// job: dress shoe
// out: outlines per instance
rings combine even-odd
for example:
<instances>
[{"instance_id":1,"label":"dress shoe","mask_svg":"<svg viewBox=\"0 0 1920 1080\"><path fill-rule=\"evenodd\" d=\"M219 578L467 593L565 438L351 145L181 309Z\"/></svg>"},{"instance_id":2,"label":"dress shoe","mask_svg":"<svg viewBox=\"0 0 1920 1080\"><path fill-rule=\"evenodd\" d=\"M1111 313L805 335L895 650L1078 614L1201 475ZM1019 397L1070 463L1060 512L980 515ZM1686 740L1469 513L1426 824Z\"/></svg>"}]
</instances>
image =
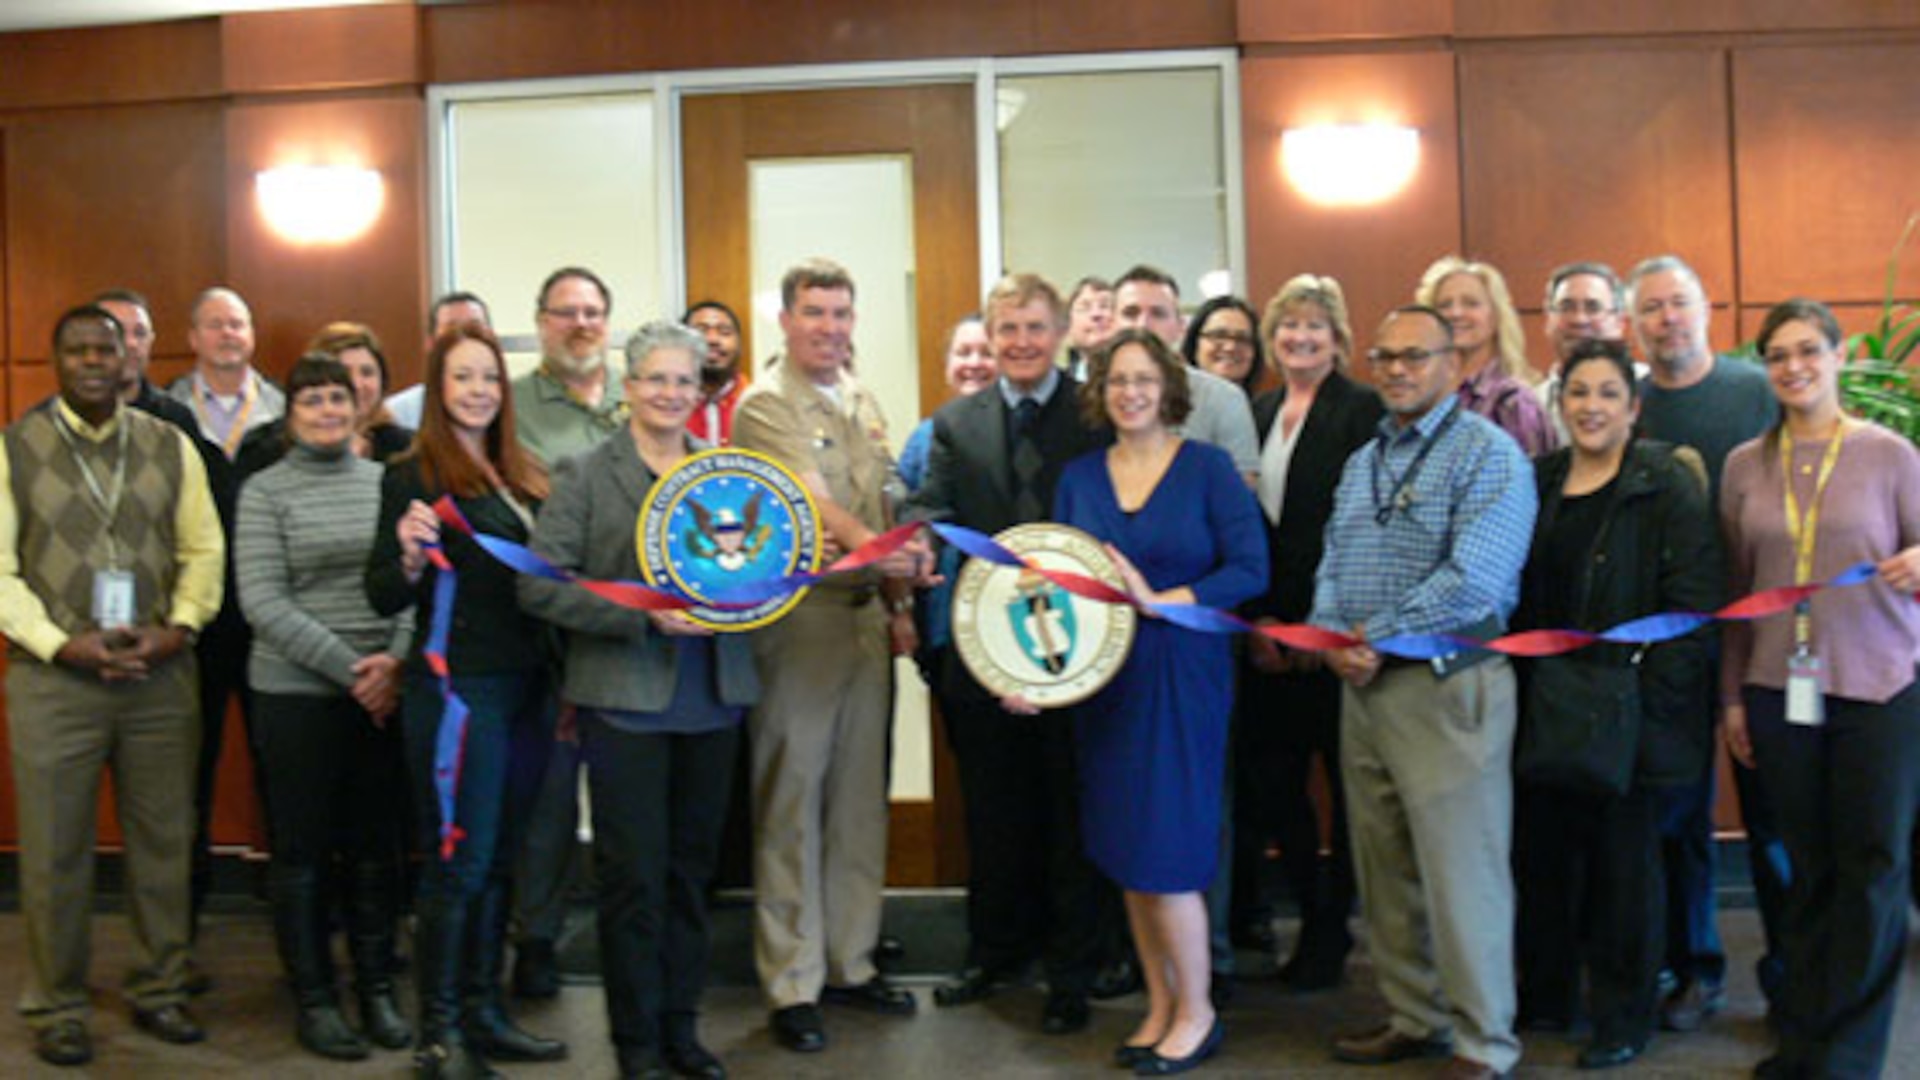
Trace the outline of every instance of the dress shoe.
<instances>
[{"instance_id":1,"label":"dress shoe","mask_svg":"<svg viewBox=\"0 0 1920 1080\"><path fill-rule=\"evenodd\" d=\"M1509 1072L1501 1072L1486 1064L1470 1059L1455 1056L1436 1073L1436 1080L1504 1080L1512 1074Z\"/></svg>"},{"instance_id":2,"label":"dress shoe","mask_svg":"<svg viewBox=\"0 0 1920 1080\"><path fill-rule=\"evenodd\" d=\"M1057 991L1049 993L1044 1006L1041 1026L1044 1033L1051 1035L1066 1035L1084 1030L1090 1022L1090 1011L1087 997L1079 994Z\"/></svg>"},{"instance_id":3,"label":"dress shoe","mask_svg":"<svg viewBox=\"0 0 1920 1080\"><path fill-rule=\"evenodd\" d=\"M1160 1055L1157 1048L1149 1050L1147 1058L1134 1065L1135 1076L1157 1076L1172 1075L1192 1070L1217 1053L1224 1039L1224 1027L1217 1017L1204 1039L1191 1053L1179 1058L1171 1058Z\"/></svg>"},{"instance_id":4,"label":"dress shoe","mask_svg":"<svg viewBox=\"0 0 1920 1080\"><path fill-rule=\"evenodd\" d=\"M369 1041L385 1049L394 1050L403 1049L412 1044L412 1032L391 991L362 992L359 996L360 1015L363 1033Z\"/></svg>"},{"instance_id":5,"label":"dress shoe","mask_svg":"<svg viewBox=\"0 0 1920 1080\"><path fill-rule=\"evenodd\" d=\"M36 1055L48 1064L65 1067L85 1064L92 1060L93 1050L88 1030L82 1020L66 1019L38 1029L34 1032L34 1047Z\"/></svg>"},{"instance_id":6,"label":"dress shoe","mask_svg":"<svg viewBox=\"0 0 1920 1080\"><path fill-rule=\"evenodd\" d=\"M518 1027L496 1006L481 1006L470 1010L463 1025L467 1043L476 1053L489 1060L523 1062L555 1062L567 1059L569 1050L565 1042L537 1036Z\"/></svg>"},{"instance_id":7,"label":"dress shoe","mask_svg":"<svg viewBox=\"0 0 1920 1080\"><path fill-rule=\"evenodd\" d=\"M1638 1058L1645 1048L1641 1045L1619 1042L1600 1042L1596 1041L1582 1049L1577 1056L1576 1063L1579 1068L1593 1070L1611 1068L1627 1064Z\"/></svg>"},{"instance_id":8,"label":"dress shoe","mask_svg":"<svg viewBox=\"0 0 1920 1080\"><path fill-rule=\"evenodd\" d=\"M491 1069L481 1057L456 1036L445 1040L425 1039L413 1057L413 1080L502 1080L501 1074Z\"/></svg>"},{"instance_id":9,"label":"dress shoe","mask_svg":"<svg viewBox=\"0 0 1920 1080\"><path fill-rule=\"evenodd\" d=\"M206 1032L194 1019L183 1005L174 1004L152 1009L135 1009L133 1016L135 1026L168 1043L183 1045L197 1043L206 1040Z\"/></svg>"},{"instance_id":10,"label":"dress shoe","mask_svg":"<svg viewBox=\"0 0 1920 1080\"><path fill-rule=\"evenodd\" d=\"M1086 994L1089 999L1104 1001L1124 996L1139 991L1143 985L1141 973L1136 962L1130 958L1113 962L1101 968L1088 986Z\"/></svg>"},{"instance_id":11,"label":"dress shoe","mask_svg":"<svg viewBox=\"0 0 1920 1080\"><path fill-rule=\"evenodd\" d=\"M546 939L528 938L517 943L511 982L514 996L523 999L538 1000L553 999L559 992L556 951L554 941Z\"/></svg>"},{"instance_id":12,"label":"dress shoe","mask_svg":"<svg viewBox=\"0 0 1920 1080\"><path fill-rule=\"evenodd\" d=\"M821 999L823 1003L860 1009L882 1015L895 1016L910 1016L917 1012L917 1000L911 991L897 987L883 976L876 975L864 983L850 987L827 986L822 988Z\"/></svg>"},{"instance_id":13,"label":"dress shoe","mask_svg":"<svg viewBox=\"0 0 1920 1080\"><path fill-rule=\"evenodd\" d=\"M1721 981L1699 978L1686 983L1663 1002L1660 1013L1661 1025L1667 1030L1679 1032L1691 1032L1699 1030L1708 1020L1722 1009L1725 999L1724 985Z\"/></svg>"},{"instance_id":14,"label":"dress shoe","mask_svg":"<svg viewBox=\"0 0 1920 1080\"><path fill-rule=\"evenodd\" d=\"M1367 1032L1337 1039L1332 1046L1334 1059L1350 1064L1381 1065L1411 1059L1444 1056L1451 1052L1451 1040L1435 1038L1423 1038L1407 1035L1388 1024Z\"/></svg>"},{"instance_id":15,"label":"dress shoe","mask_svg":"<svg viewBox=\"0 0 1920 1080\"><path fill-rule=\"evenodd\" d=\"M808 1053L822 1051L828 1042L818 1007L810 1004L800 1004L777 1009L772 1013L770 1027L778 1042L791 1051Z\"/></svg>"},{"instance_id":16,"label":"dress shoe","mask_svg":"<svg viewBox=\"0 0 1920 1080\"><path fill-rule=\"evenodd\" d=\"M662 1057L672 1073L697 1080L726 1080L727 1073L721 1061L712 1053L697 1041L689 1041L666 1044Z\"/></svg>"},{"instance_id":17,"label":"dress shoe","mask_svg":"<svg viewBox=\"0 0 1920 1080\"><path fill-rule=\"evenodd\" d=\"M296 1036L300 1045L316 1055L333 1060L348 1061L365 1060L371 1053L367 1042L349 1026L337 1005L330 1003L299 1007L296 1023Z\"/></svg>"}]
</instances>

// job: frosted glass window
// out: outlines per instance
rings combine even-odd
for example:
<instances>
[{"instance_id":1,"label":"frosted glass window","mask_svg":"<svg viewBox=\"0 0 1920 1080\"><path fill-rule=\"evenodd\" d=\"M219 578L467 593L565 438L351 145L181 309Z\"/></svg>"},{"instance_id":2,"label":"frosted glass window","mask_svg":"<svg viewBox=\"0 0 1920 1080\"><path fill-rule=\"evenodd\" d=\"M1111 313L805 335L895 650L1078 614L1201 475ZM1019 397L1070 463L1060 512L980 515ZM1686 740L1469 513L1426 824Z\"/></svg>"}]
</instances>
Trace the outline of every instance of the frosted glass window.
<instances>
[{"instance_id":1,"label":"frosted glass window","mask_svg":"<svg viewBox=\"0 0 1920 1080\"><path fill-rule=\"evenodd\" d=\"M490 304L496 329L508 340L517 372L533 360L537 289L550 271L569 264L587 267L606 280L614 299L609 345L616 349L639 324L661 316L654 146L654 103L647 93L619 93L544 98L457 102L452 107L450 129L452 287L476 292Z\"/></svg>"},{"instance_id":2,"label":"frosted glass window","mask_svg":"<svg viewBox=\"0 0 1920 1080\"><path fill-rule=\"evenodd\" d=\"M1220 73L1217 69L1006 77L997 81L1002 235L1002 249L1007 269L1039 272L1064 289L1088 273L1111 278L1137 262L1152 263L1177 277L1184 303L1191 308L1202 295L1201 276L1228 270L1229 258Z\"/></svg>"}]
</instances>

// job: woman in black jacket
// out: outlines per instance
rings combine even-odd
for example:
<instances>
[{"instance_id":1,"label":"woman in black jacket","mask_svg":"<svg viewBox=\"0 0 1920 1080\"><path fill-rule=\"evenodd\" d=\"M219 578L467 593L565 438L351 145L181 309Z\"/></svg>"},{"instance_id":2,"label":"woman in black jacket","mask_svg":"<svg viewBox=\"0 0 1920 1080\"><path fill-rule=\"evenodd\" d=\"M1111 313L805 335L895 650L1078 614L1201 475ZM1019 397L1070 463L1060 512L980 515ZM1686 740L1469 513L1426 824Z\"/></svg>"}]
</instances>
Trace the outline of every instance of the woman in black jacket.
<instances>
[{"instance_id":1,"label":"woman in black jacket","mask_svg":"<svg viewBox=\"0 0 1920 1080\"><path fill-rule=\"evenodd\" d=\"M1236 854L1234 880L1246 902L1231 925L1244 934L1267 928L1263 905L1257 903L1259 861L1270 837L1279 837L1283 871L1301 906L1302 924L1291 958L1281 967L1282 977L1296 990L1324 989L1339 983L1352 942L1347 925L1355 894L1338 763L1340 684L1316 654L1290 651L1264 638L1250 637L1242 679L1242 717L1235 746ZM1269 302L1260 329L1282 381L1279 388L1257 398L1253 407L1263 455L1258 494L1269 532L1270 580L1266 594L1245 607L1247 617L1263 623L1304 621L1311 609L1315 576L1338 482L1346 459L1373 437L1384 411L1376 392L1343 374L1353 348L1343 291L1335 279L1304 273L1287 282ZM1314 757L1321 758L1331 793L1331 856L1323 865L1320 855L1320 822L1309 789Z\"/></svg>"},{"instance_id":2,"label":"woman in black jacket","mask_svg":"<svg viewBox=\"0 0 1920 1080\"><path fill-rule=\"evenodd\" d=\"M1517 944L1521 1027L1565 1031L1575 1021L1582 959L1586 963L1593 1035L1577 1060L1584 1069L1626 1064L1643 1052L1654 1026L1663 911L1658 846L1657 789L1698 777L1711 750L1712 716L1708 658L1712 631L1709 626L1672 641L1647 646L1600 644L1524 666L1514 854L1519 904ZM1559 401L1572 444L1535 460L1540 509L1514 627L1597 631L1662 611L1712 611L1723 598L1721 559L1700 462L1691 450L1633 438L1639 392L1624 344L1597 340L1578 345L1561 370ZM1631 707L1597 697L1571 702L1550 692L1544 665L1583 665L1635 672L1620 678L1638 698L1638 735L1582 760L1612 759L1627 778L1624 793L1537 770L1529 748L1578 711L1606 723L1629 722Z\"/></svg>"},{"instance_id":3,"label":"woman in black jacket","mask_svg":"<svg viewBox=\"0 0 1920 1080\"><path fill-rule=\"evenodd\" d=\"M525 544L548 479L516 440L505 362L495 337L476 323L450 329L436 340L427 360L421 430L412 450L391 463L383 479L379 521L366 572L367 595L376 612L390 616L411 606L416 612L416 636L406 660L402 726L418 821L435 836L420 882L415 940L416 977L421 1009L416 1075L435 1079L495 1076L475 1055L503 1060L552 1061L566 1057L565 1044L529 1035L511 1023L501 1008L500 976L513 852L556 734L546 625L521 612L514 574L463 533L442 528L430 504L448 495L474 530ZM454 821L446 822L434 790L434 767L445 702L421 652L435 615L437 574L427 552L438 543L458 576L445 658L454 690L471 710L459 764ZM449 858L440 858L438 839L450 825L460 837Z\"/></svg>"}]
</instances>

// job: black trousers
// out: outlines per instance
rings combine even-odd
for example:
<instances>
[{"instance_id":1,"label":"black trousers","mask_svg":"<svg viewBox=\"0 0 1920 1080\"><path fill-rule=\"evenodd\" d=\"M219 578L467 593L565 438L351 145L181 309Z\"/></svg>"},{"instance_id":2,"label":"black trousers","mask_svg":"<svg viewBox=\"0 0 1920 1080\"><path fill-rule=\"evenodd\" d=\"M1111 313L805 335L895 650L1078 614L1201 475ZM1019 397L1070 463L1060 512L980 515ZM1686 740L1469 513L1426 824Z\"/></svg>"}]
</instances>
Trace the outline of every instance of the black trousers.
<instances>
[{"instance_id":1,"label":"black trousers","mask_svg":"<svg viewBox=\"0 0 1920 1080\"><path fill-rule=\"evenodd\" d=\"M1803 1076L1870 1077L1879 1075L1885 1060L1906 947L1910 842L1920 795L1920 684L1911 684L1883 705L1826 696L1824 726L1813 727L1786 723L1783 693L1750 686L1745 691L1749 729L1760 771L1793 865L1782 934L1789 976L1775 1005L1781 1056Z\"/></svg>"},{"instance_id":2,"label":"black trousers","mask_svg":"<svg viewBox=\"0 0 1920 1080\"><path fill-rule=\"evenodd\" d=\"M1037 958L1044 959L1052 991L1083 994L1100 961L1101 930L1111 919L1103 910L1102 895L1112 889L1086 858L1079 823L1079 803L1070 716L1060 711L1027 718L1006 713L978 692L943 694L941 704L960 777L968 841L969 881L967 908L970 964L998 971L1015 971ZM961 661L949 652L945 663L957 668Z\"/></svg>"},{"instance_id":3,"label":"black trousers","mask_svg":"<svg viewBox=\"0 0 1920 1080\"><path fill-rule=\"evenodd\" d=\"M196 932L199 914L212 883L211 822L219 762L222 754L229 704L237 694L240 701L244 726L252 743L253 707L245 676L252 632L239 614L236 605L229 606L206 627L195 647L199 670L199 700L201 735L195 781L195 836L192 854L191 897ZM255 793L263 812L271 819L266 793L268 786L264 768L255 768ZM243 752L253 752L249 744Z\"/></svg>"},{"instance_id":4,"label":"black trousers","mask_svg":"<svg viewBox=\"0 0 1920 1080\"><path fill-rule=\"evenodd\" d=\"M1353 909L1356 892L1339 759L1340 681L1327 670L1271 675L1247 669L1242 676L1243 699L1235 753L1236 926L1264 908L1256 892L1260 865L1268 838L1278 839L1282 873L1299 906L1302 923L1296 954L1338 960L1352 947L1347 921ZM1321 817L1310 794L1314 760L1322 762L1330 795L1329 857L1321 858Z\"/></svg>"},{"instance_id":5,"label":"black trousers","mask_svg":"<svg viewBox=\"0 0 1920 1080\"><path fill-rule=\"evenodd\" d=\"M1582 963L1587 971L1594 1039L1598 1043L1644 1046L1653 1032L1658 971L1664 951L1664 889L1661 873L1658 792L1636 787L1619 798L1524 783L1517 788L1514 854L1518 907L1516 945L1521 1015L1526 1018L1571 1022L1577 1013Z\"/></svg>"},{"instance_id":6,"label":"black trousers","mask_svg":"<svg viewBox=\"0 0 1920 1080\"><path fill-rule=\"evenodd\" d=\"M598 934L611 1034L623 1061L669 1042L690 1041L708 969L709 937L706 889L717 865L740 739L739 727L701 734L642 734L618 730L591 709L579 713L582 757L587 768L595 833L594 855L598 889Z\"/></svg>"},{"instance_id":7,"label":"black trousers","mask_svg":"<svg viewBox=\"0 0 1920 1080\"><path fill-rule=\"evenodd\" d=\"M397 863L404 846L403 810L408 790L398 714L379 727L348 695L329 697L257 693L258 720L255 735L258 764L277 796L270 810L269 824L275 862L325 871L336 854L350 863Z\"/></svg>"}]
</instances>

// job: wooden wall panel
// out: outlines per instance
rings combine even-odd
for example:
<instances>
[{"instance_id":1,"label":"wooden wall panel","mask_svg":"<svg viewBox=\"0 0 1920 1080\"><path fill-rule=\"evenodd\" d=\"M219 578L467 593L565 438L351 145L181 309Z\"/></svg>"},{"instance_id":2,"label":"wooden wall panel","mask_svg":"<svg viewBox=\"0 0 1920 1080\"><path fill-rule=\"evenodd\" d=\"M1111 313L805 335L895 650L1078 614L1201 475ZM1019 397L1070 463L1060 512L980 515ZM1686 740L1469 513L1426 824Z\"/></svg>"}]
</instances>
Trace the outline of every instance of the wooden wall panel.
<instances>
[{"instance_id":1,"label":"wooden wall panel","mask_svg":"<svg viewBox=\"0 0 1920 1080\"><path fill-rule=\"evenodd\" d=\"M37 113L7 122L6 230L8 354L12 361L48 359L50 330L61 312L107 287L126 286L146 292L153 303L160 349L184 351L184 331L190 300L199 289L217 280L225 263L223 133L220 107L212 102Z\"/></svg>"},{"instance_id":2,"label":"wooden wall panel","mask_svg":"<svg viewBox=\"0 0 1920 1080\"><path fill-rule=\"evenodd\" d=\"M1238 38L1242 45L1273 44L1315 41L1396 38L1443 37L1453 33L1455 0L1352 0L1331 4L1318 0L1240 0L1236 5Z\"/></svg>"},{"instance_id":3,"label":"wooden wall panel","mask_svg":"<svg viewBox=\"0 0 1920 1080\"><path fill-rule=\"evenodd\" d=\"M419 8L408 4L229 14L220 20L225 87L231 93L248 93L418 84L423 79Z\"/></svg>"},{"instance_id":4,"label":"wooden wall panel","mask_svg":"<svg viewBox=\"0 0 1920 1080\"><path fill-rule=\"evenodd\" d=\"M1920 28L1920 5L1884 0L1715 0L1611 0L1606 4L1583 0L1454 0L1457 37L1506 37L1640 35L1674 35L1725 32L1777 33L1809 30Z\"/></svg>"},{"instance_id":5,"label":"wooden wall panel","mask_svg":"<svg viewBox=\"0 0 1920 1080\"><path fill-rule=\"evenodd\" d=\"M1768 304L1797 294L1835 302L1872 300L1883 296L1886 262L1905 222L1920 203L1920 45L1916 43L1739 49L1733 55L1738 213L1743 302ZM1899 292L1910 297L1920 293L1920 251L1904 258Z\"/></svg>"},{"instance_id":6,"label":"wooden wall panel","mask_svg":"<svg viewBox=\"0 0 1920 1080\"><path fill-rule=\"evenodd\" d=\"M228 279L252 305L256 326L258 366L277 376L288 369L314 331L330 320L351 319L368 323L401 356L410 356L422 337L426 288L424 104L411 90L313 100L292 100L237 104L227 110L226 210ZM337 246L297 246L273 233L262 218L254 195L255 175L264 168L289 163L351 163L377 168L385 178L386 194L383 214L363 237Z\"/></svg>"},{"instance_id":7,"label":"wooden wall panel","mask_svg":"<svg viewBox=\"0 0 1920 1080\"><path fill-rule=\"evenodd\" d=\"M221 54L218 21L211 18L110 27L0 34L0 111L172 100L214 96L221 88Z\"/></svg>"},{"instance_id":8,"label":"wooden wall panel","mask_svg":"<svg viewBox=\"0 0 1920 1080\"><path fill-rule=\"evenodd\" d=\"M473 3L425 8L427 69L434 83L619 72L834 63L1078 51L1228 46L1234 43L1234 0L945 0L905 3L882 0L820 0L794 5L768 5L755 0L711 0L696 4L642 4L611 0L515 0L509 3Z\"/></svg>"},{"instance_id":9,"label":"wooden wall panel","mask_svg":"<svg viewBox=\"0 0 1920 1080\"><path fill-rule=\"evenodd\" d=\"M1612 50L1607 53L1492 49L1465 50L1459 60L1466 252L1499 266L1520 303L1537 309L1546 277L1556 265L1579 259L1608 261L1623 274L1642 257L1668 251L1681 255L1699 271L1710 297L1724 300L1734 296L1731 155L1724 55L1715 49Z\"/></svg>"},{"instance_id":10,"label":"wooden wall panel","mask_svg":"<svg viewBox=\"0 0 1920 1080\"><path fill-rule=\"evenodd\" d=\"M1288 277L1307 271L1332 275L1344 285L1359 347L1364 348L1384 311L1409 300L1421 271L1436 257L1459 247L1461 240L1453 63L1448 52L1428 51L1385 54L1248 58L1241 65L1242 108L1249 290L1258 309ZM1408 189L1381 205L1358 208L1327 208L1308 202L1290 187L1281 171L1279 149L1282 132L1290 126L1374 120L1410 124L1420 131L1422 161Z\"/></svg>"},{"instance_id":11,"label":"wooden wall panel","mask_svg":"<svg viewBox=\"0 0 1920 1080\"><path fill-rule=\"evenodd\" d=\"M1878 302L1865 304L1845 304L1835 303L1830 305L1844 333L1850 336L1875 329L1882 311L1882 305ZM1759 329L1771 305L1766 303L1743 307L1738 315L1739 342L1751 342L1755 340Z\"/></svg>"}]
</instances>

